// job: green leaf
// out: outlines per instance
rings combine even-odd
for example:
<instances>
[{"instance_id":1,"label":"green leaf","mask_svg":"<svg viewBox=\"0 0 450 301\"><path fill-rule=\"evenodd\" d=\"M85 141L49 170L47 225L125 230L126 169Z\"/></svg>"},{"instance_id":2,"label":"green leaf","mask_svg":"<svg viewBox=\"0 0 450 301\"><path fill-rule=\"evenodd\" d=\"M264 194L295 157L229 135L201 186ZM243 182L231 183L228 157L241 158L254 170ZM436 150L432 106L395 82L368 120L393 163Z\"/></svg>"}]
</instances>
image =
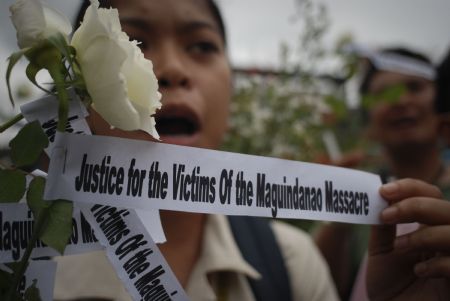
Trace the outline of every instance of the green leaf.
<instances>
[{"instance_id":1,"label":"green leaf","mask_svg":"<svg viewBox=\"0 0 450 301\"><path fill-rule=\"evenodd\" d=\"M0 170L0 203L15 203L19 201L25 193L26 187L26 179L24 174L18 171L12 170Z\"/></svg>"},{"instance_id":2,"label":"green leaf","mask_svg":"<svg viewBox=\"0 0 450 301\"><path fill-rule=\"evenodd\" d=\"M33 279L33 284L25 290L24 295L24 299L27 301L41 301L40 292L38 288L36 286L37 280L35 279Z\"/></svg>"},{"instance_id":3,"label":"green leaf","mask_svg":"<svg viewBox=\"0 0 450 301\"><path fill-rule=\"evenodd\" d=\"M45 184L46 180L42 177L36 177L30 182L26 197L27 199L27 203L29 207L32 211L35 218L39 215L42 209L49 207L51 203L43 199Z\"/></svg>"},{"instance_id":4,"label":"green leaf","mask_svg":"<svg viewBox=\"0 0 450 301\"><path fill-rule=\"evenodd\" d=\"M346 104L344 99L339 99L331 95L327 95L324 100L331 108L338 118L342 118L345 117L347 110Z\"/></svg>"},{"instance_id":5,"label":"green leaf","mask_svg":"<svg viewBox=\"0 0 450 301\"><path fill-rule=\"evenodd\" d=\"M24 54L25 52L23 49L22 51L16 52L11 55L8 59L8 65L6 75L6 79L8 91L8 94L12 105L14 106L14 101L11 90L10 82L10 78L13 67L14 67Z\"/></svg>"},{"instance_id":6,"label":"green leaf","mask_svg":"<svg viewBox=\"0 0 450 301\"><path fill-rule=\"evenodd\" d=\"M11 148L11 158L16 166L21 167L29 166L37 162L43 150L43 149L47 147L49 143L48 138L41 127L40 123L38 121L34 121L24 126L19 132L16 137L11 140L9 144Z\"/></svg>"},{"instance_id":7,"label":"green leaf","mask_svg":"<svg viewBox=\"0 0 450 301\"><path fill-rule=\"evenodd\" d=\"M27 194L27 203L33 213L35 219L37 219L39 215L46 214L46 222L42 232L40 233L39 237L44 243L53 248L62 254L69 240L69 238L72 233L72 219L73 203L68 201L58 200L50 202L43 199L45 186L45 179L41 177L35 177L30 183Z\"/></svg>"},{"instance_id":8,"label":"green leaf","mask_svg":"<svg viewBox=\"0 0 450 301\"><path fill-rule=\"evenodd\" d=\"M382 98L388 103L393 104L397 103L400 99L401 96L405 93L407 89L406 89L405 85L400 84L398 85L394 85L384 90L382 94Z\"/></svg>"},{"instance_id":9,"label":"green leaf","mask_svg":"<svg viewBox=\"0 0 450 301\"><path fill-rule=\"evenodd\" d=\"M36 76L39 71L43 69L37 65L32 63L29 63L26 69L26 74L28 79L37 87L45 92L49 94L52 94L52 92L44 88L38 84L36 80Z\"/></svg>"},{"instance_id":10,"label":"green leaf","mask_svg":"<svg viewBox=\"0 0 450 301\"><path fill-rule=\"evenodd\" d=\"M3 292L6 293L6 292L12 284L13 280L13 274L11 273L0 269L0 295L2 291Z\"/></svg>"},{"instance_id":11,"label":"green leaf","mask_svg":"<svg viewBox=\"0 0 450 301\"><path fill-rule=\"evenodd\" d=\"M47 224L40 238L44 243L58 251L59 253L63 254L65 248L68 243L70 237L72 233L72 221L73 203L68 201L62 200L55 200L48 209L49 211L48 219Z\"/></svg>"},{"instance_id":12,"label":"green leaf","mask_svg":"<svg viewBox=\"0 0 450 301\"><path fill-rule=\"evenodd\" d=\"M11 269L13 273L16 273L20 268L21 263L19 262L8 262L10 263L5 263L6 266ZM25 265L28 266L28 263Z\"/></svg>"},{"instance_id":13,"label":"green leaf","mask_svg":"<svg viewBox=\"0 0 450 301\"><path fill-rule=\"evenodd\" d=\"M362 100L361 101L363 108L367 109L371 109L377 102L378 98L375 96L371 94L367 94L362 96Z\"/></svg>"},{"instance_id":14,"label":"green leaf","mask_svg":"<svg viewBox=\"0 0 450 301\"><path fill-rule=\"evenodd\" d=\"M384 90L379 93L375 94L367 94L362 97L362 101L363 107L369 109L379 103L395 104L399 101L401 96L408 90L403 84L396 84L398 85L393 85L385 88Z\"/></svg>"},{"instance_id":15,"label":"green leaf","mask_svg":"<svg viewBox=\"0 0 450 301\"><path fill-rule=\"evenodd\" d=\"M76 48L70 45L68 45L68 49L70 53L73 57L76 57Z\"/></svg>"},{"instance_id":16,"label":"green leaf","mask_svg":"<svg viewBox=\"0 0 450 301\"><path fill-rule=\"evenodd\" d=\"M58 105L58 119L57 130L60 132L65 132L68 118L69 106L69 97L66 89L66 85L63 73L58 65L52 65L47 68L49 72L51 77L55 80L55 86L57 93L57 97L59 102Z\"/></svg>"}]
</instances>

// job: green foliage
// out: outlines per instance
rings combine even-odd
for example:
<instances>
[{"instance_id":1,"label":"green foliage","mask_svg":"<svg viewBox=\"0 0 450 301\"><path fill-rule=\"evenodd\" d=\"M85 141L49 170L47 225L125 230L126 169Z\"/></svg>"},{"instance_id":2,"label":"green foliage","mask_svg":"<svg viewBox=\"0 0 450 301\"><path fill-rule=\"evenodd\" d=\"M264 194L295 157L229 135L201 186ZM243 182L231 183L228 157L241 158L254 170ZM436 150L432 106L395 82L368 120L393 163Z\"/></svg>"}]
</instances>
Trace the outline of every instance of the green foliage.
<instances>
[{"instance_id":1,"label":"green foliage","mask_svg":"<svg viewBox=\"0 0 450 301\"><path fill-rule=\"evenodd\" d=\"M8 65L6 75L6 80L8 91L9 97L12 105L14 106L14 101L11 90L10 82L10 78L12 70L14 67L24 54L26 52L23 50L12 54L8 59Z\"/></svg>"},{"instance_id":2,"label":"green foliage","mask_svg":"<svg viewBox=\"0 0 450 301\"><path fill-rule=\"evenodd\" d=\"M37 301L41 301L39 290L36 286L36 280L33 280L33 284L25 290L23 298L16 289L18 284L17 280L21 278L28 265L29 256L34 245L37 239L41 239L44 243L56 250L62 254L67 244L72 233L72 219L73 205L71 202L62 200L51 201L47 201L43 199L45 187L45 179L41 177L35 177L30 183L28 188L26 197L28 206L32 210L35 221L34 231L32 237L28 243L27 249L25 253L29 254L19 262L14 262L7 265L13 273L8 271L0 270L0 300ZM25 179L24 174L17 171L5 170L0 170L0 181L4 176L16 182L18 181L10 174L17 173L23 177L23 182ZM6 195L1 189L0 191L0 197ZM24 181L22 195L25 190L25 183Z\"/></svg>"},{"instance_id":3,"label":"green foliage","mask_svg":"<svg viewBox=\"0 0 450 301\"><path fill-rule=\"evenodd\" d=\"M12 273L5 271L0 269L0 297L4 297L9 288L12 284ZM2 301L3 299L4 298L0 298Z\"/></svg>"},{"instance_id":4,"label":"green foliage","mask_svg":"<svg viewBox=\"0 0 450 301\"><path fill-rule=\"evenodd\" d=\"M68 63L71 69L73 69L75 58L76 52L74 47L70 46L67 42L66 38L60 33L58 33L48 38L48 42L54 46L61 53L63 57Z\"/></svg>"},{"instance_id":5,"label":"green foliage","mask_svg":"<svg viewBox=\"0 0 450 301\"><path fill-rule=\"evenodd\" d=\"M37 281L35 280L34 279L32 285L25 290L24 297L26 301L41 301L40 295L40 291L39 290L36 286Z\"/></svg>"},{"instance_id":6,"label":"green foliage","mask_svg":"<svg viewBox=\"0 0 450 301\"><path fill-rule=\"evenodd\" d=\"M35 64L31 63L29 63L26 69L26 75L29 80L37 87L45 92L49 94L52 94L52 92L44 88L37 83L36 78L37 73L43 69L43 68Z\"/></svg>"},{"instance_id":7,"label":"green foliage","mask_svg":"<svg viewBox=\"0 0 450 301\"><path fill-rule=\"evenodd\" d=\"M73 206L72 202L62 200L58 200L50 202L43 199L43 197L45 186L45 179L41 177L36 177L30 182L29 189L27 193L27 202L36 220L42 215L45 214L46 222L39 237L44 243L53 248L62 254L69 240L69 238L72 233L72 218Z\"/></svg>"},{"instance_id":8,"label":"green foliage","mask_svg":"<svg viewBox=\"0 0 450 301\"><path fill-rule=\"evenodd\" d=\"M407 89L402 83L397 85L393 85L388 87L384 89L380 92L376 94L367 94L362 97L362 106L366 109L370 109L374 106L380 103L395 104L400 100L401 96L406 93Z\"/></svg>"},{"instance_id":9,"label":"green foliage","mask_svg":"<svg viewBox=\"0 0 450 301\"><path fill-rule=\"evenodd\" d=\"M24 126L19 132L16 137L11 140L9 144L11 148L11 157L14 164L18 167L23 167L30 166L36 163L40 156L43 150L48 146L49 142L47 137L43 131L38 121L34 121Z\"/></svg>"},{"instance_id":10,"label":"green foliage","mask_svg":"<svg viewBox=\"0 0 450 301\"><path fill-rule=\"evenodd\" d=\"M324 97L324 102L328 105L334 114L338 119L343 119L347 117L348 109L346 105L345 100L343 99L338 98L333 95L328 95Z\"/></svg>"},{"instance_id":11,"label":"green foliage","mask_svg":"<svg viewBox=\"0 0 450 301\"><path fill-rule=\"evenodd\" d=\"M24 174L19 171L13 170L0 170L0 203L15 203L19 201L25 193L26 187L26 179Z\"/></svg>"},{"instance_id":12,"label":"green foliage","mask_svg":"<svg viewBox=\"0 0 450 301\"><path fill-rule=\"evenodd\" d=\"M34 246L39 239L62 254L72 233L72 219L73 203L64 200L48 201L43 200L45 184L45 178L35 177L31 182L28 190L26 190L26 180L25 176L30 168L38 162L43 150L50 144L38 121L34 121L24 126L10 142L10 158L13 164L9 162L0 162L0 202L18 202L27 191L27 203L34 216L34 229L21 261L10 266L13 272L0 270L0 300L36 301L40 299L36 281L26 290L23 297L18 292L19 283L26 270ZM58 131L65 131L68 116L69 98L66 89L73 86L80 95L87 95L86 88L76 56L75 48L69 45L67 40L62 34L58 33L46 38L40 39L30 47L14 53L9 57L6 78L9 97L14 107L14 102L10 82L11 74L14 67L24 55L29 61L25 73L30 82L47 93L56 95L58 99ZM51 85L56 92L49 91L40 85L36 79L36 75L43 69L47 70L54 81ZM19 114L0 126L0 134L18 122L24 117ZM91 100L86 100L87 105Z\"/></svg>"},{"instance_id":13,"label":"green foliage","mask_svg":"<svg viewBox=\"0 0 450 301\"><path fill-rule=\"evenodd\" d=\"M54 249L63 254L66 246L72 233L72 223L73 203L68 201L62 200L57 200L52 202L51 206L48 209L48 215L47 224L42 233L40 237L43 242Z\"/></svg>"},{"instance_id":14,"label":"green foliage","mask_svg":"<svg viewBox=\"0 0 450 301\"><path fill-rule=\"evenodd\" d=\"M45 179L41 177L36 177L30 182L26 197L27 203L29 207L32 211L35 217L39 216L42 210L49 207L51 203L47 201L43 200L44 191L45 187Z\"/></svg>"},{"instance_id":15,"label":"green foliage","mask_svg":"<svg viewBox=\"0 0 450 301\"><path fill-rule=\"evenodd\" d=\"M364 135L364 118L357 108L349 108L343 84L356 73L359 61L355 54L345 51L346 45L352 42L352 36L347 34L338 40L333 50L325 46L324 37L328 30L330 23L325 6L311 0L297 0L297 21L301 29L298 36L298 47L290 48L286 42L280 46L281 58L281 70L270 70L266 73L236 74L235 94L231 104L230 128L225 139L223 150L303 161L308 161L325 163L328 155L323 139L325 132L334 134L338 141L338 145L344 156L347 152L365 150L369 147ZM306 230L310 230L315 222L296 220L290 222ZM324 71L323 62L329 60L336 68Z\"/></svg>"},{"instance_id":16,"label":"green foliage","mask_svg":"<svg viewBox=\"0 0 450 301\"><path fill-rule=\"evenodd\" d=\"M6 300L10 292L11 294L10 289L13 284L14 273L16 272L18 267L18 263L9 263L5 265L12 270L11 272L0 269L0 300ZM32 284L26 289L22 297L18 291L13 292L12 300L17 301L41 301L39 289L36 286L38 280L34 279Z\"/></svg>"},{"instance_id":17,"label":"green foliage","mask_svg":"<svg viewBox=\"0 0 450 301\"><path fill-rule=\"evenodd\" d=\"M323 128L322 115L327 109L326 105L322 100L320 96L290 88L290 80L269 81L262 84L255 78L246 86L238 87L232 103L231 110L230 130L225 140L224 149L232 151L267 156L279 157L288 159L310 161L318 149L323 150L320 133Z\"/></svg>"},{"instance_id":18,"label":"green foliage","mask_svg":"<svg viewBox=\"0 0 450 301\"><path fill-rule=\"evenodd\" d=\"M12 285L13 287L14 279L14 273L17 271L18 267L18 263L12 262L14 263L7 263L5 264L11 271L0 270L0 300L5 300L11 292L10 291ZM8 300L20 301L23 301L22 297L18 291L15 291L9 296L13 298Z\"/></svg>"}]
</instances>

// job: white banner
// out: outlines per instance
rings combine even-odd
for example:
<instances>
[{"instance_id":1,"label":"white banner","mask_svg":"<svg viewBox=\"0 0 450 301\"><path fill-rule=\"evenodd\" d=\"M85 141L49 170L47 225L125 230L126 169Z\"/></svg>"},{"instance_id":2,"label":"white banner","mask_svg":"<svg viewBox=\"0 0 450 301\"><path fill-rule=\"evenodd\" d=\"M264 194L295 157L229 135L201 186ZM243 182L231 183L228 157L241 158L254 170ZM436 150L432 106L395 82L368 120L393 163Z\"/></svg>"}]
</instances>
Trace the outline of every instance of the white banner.
<instances>
[{"instance_id":1,"label":"white banner","mask_svg":"<svg viewBox=\"0 0 450 301\"><path fill-rule=\"evenodd\" d=\"M20 107L22 113L27 121L31 122L36 120L39 121L45 133L49 139L49 147L45 150L47 154L51 154L51 150L53 146L57 129L58 115L58 100L54 95L50 95L43 98L25 104ZM86 108L76 95L73 90L67 90L71 99L69 102L69 112L68 120L66 124L66 131L81 134L91 134L90 129L85 119L88 115Z\"/></svg>"},{"instance_id":2,"label":"white banner","mask_svg":"<svg viewBox=\"0 0 450 301\"><path fill-rule=\"evenodd\" d=\"M53 301L53 292L56 270L57 265L56 262L49 260L41 260L35 261L31 260L23 277L19 285L19 291L22 297L28 287L30 287L35 281L35 286L39 289L40 297L42 301ZM7 271L12 272L6 265L0 264L0 269Z\"/></svg>"},{"instance_id":3,"label":"white banner","mask_svg":"<svg viewBox=\"0 0 450 301\"><path fill-rule=\"evenodd\" d=\"M27 121L30 122L37 120L41 123L42 128L49 139L49 147L45 149L49 157L54 146L58 117L57 107L58 100L55 96L50 95L48 96L25 104L20 107L22 113ZM68 90L71 99L69 103L69 115L66 127L66 132L80 134L91 135L91 131L85 118L89 115L85 107L85 106L74 92L73 90ZM162 243L166 241L160 220L159 211L151 210L144 210L137 212L137 216L141 219L147 230L153 238L155 242Z\"/></svg>"},{"instance_id":4,"label":"white banner","mask_svg":"<svg viewBox=\"0 0 450 301\"><path fill-rule=\"evenodd\" d=\"M0 263L16 261L20 260L27 246L32 234L34 226L34 222L33 215L28 208L27 204L23 203L9 204L0 204ZM81 213L79 209L75 208L72 219L73 231L64 253L65 255L78 254L101 249L103 248L97 241L92 229L87 221ZM36 244L31 256L32 258L56 256L61 254L39 241Z\"/></svg>"},{"instance_id":5,"label":"white banner","mask_svg":"<svg viewBox=\"0 0 450 301\"><path fill-rule=\"evenodd\" d=\"M181 211L235 215L265 216L270 217L335 221L366 224L378 224L380 211L387 205L377 192L382 183L376 174L330 166L202 149L112 137L65 134L58 134L56 144L51 160L45 194L46 199L64 198L79 202L98 203L116 207L147 209L165 209Z\"/></svg>"},{"instance_id":6,"label":"white banner","mask_svg":"<svg viewBox=\"0 0 450 301\"><path fill-rule=\"evenodd\" d=\"M83 205L82 210L92 226L102 245L106 247L107 256L114 267L119 277L125 285L134 300L188 300L187 296L156 245L137 216L135 211L102 205Z\"/></svg>"}]
</instances>

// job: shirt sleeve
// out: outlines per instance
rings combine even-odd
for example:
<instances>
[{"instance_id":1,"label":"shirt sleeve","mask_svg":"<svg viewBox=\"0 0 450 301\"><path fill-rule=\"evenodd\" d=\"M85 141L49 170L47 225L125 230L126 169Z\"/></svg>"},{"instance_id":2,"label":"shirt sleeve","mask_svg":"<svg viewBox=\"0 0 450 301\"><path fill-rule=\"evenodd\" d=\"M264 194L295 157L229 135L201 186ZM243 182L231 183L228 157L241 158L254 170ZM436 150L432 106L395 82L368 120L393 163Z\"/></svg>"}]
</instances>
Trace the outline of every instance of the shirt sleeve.
<instances>
[{"instance_id":1,"label":"shirt sleeve","mask_svg":"<svg viewBox=\"0 0 450 301\"><path fill-rule=\"evenodd\" d=\"M308 234L299 229L285 223L276 221L272 223L272 227L281 250L286 266L290 280L293 300L298 301L302 300L306 301L329 301L338 300L338 296L327 266L319 251Z\"/></svg>"}]
</instances>

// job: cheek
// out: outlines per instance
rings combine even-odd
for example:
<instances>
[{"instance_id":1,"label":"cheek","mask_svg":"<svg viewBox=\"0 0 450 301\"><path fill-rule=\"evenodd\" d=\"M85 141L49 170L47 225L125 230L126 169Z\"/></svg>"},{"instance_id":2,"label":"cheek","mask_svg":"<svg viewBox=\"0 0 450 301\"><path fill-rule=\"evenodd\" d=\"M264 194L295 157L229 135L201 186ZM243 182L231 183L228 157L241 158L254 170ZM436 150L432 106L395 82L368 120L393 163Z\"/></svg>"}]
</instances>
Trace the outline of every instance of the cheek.
<instances>
[{"instance_id":1,"label":"cheek","mask_svg":"<svg viewBox=\"0 0 450 301\"><path fill-rule=\"evenodd\" d=\"M370 124L374 127L379 127L383 125L384 121L384 119L388 111L388 107L384 105L378 105L371 109L369 117L370 119Z\"/></svg>"},{"instance_id":2,"label":"cheek","mask_svg":"<svg viewBox=\"0 0 450 301\"><path fill-rule=\"evenodd\" d=\"M218 89L213 89L213 86L211 86L207 97L205 106L206 110L206 116L208 121L208 125L220 132L222 128L226 128L227 122L229 115L229 106L231 95L231 89L229 85L225 90L221 85Z\"/></svg>"},{"instance_id":3,"label":"cheek","mask_svg":"<svg viewBox=\"0 0 450 301\"><path fill-rule=\"evenodd\" d=\"M88 109L89 115L87 121L89 126L91 130L94 135L108 136L115 137L132 139L150 141L157 141L152 136L147 133L143 131L126 131L115 128L112 128L94 109L90 108Z\"/></svg>"},{"instance_id":4,"label":"cheek","mask_svg":"<svg viewBox=\"0 0 450 301\"><path fill-rule=\"evenodd\" d=\"M231 73L227 68L216 73L214 77L210 77L208 81L205 81L204 93L206 117L206 131L209 138L215 140L216 147L219 145L227 128L227 123L229 115L229 105L232 93L231 82Z\"/></svg>"}]
</instances>

